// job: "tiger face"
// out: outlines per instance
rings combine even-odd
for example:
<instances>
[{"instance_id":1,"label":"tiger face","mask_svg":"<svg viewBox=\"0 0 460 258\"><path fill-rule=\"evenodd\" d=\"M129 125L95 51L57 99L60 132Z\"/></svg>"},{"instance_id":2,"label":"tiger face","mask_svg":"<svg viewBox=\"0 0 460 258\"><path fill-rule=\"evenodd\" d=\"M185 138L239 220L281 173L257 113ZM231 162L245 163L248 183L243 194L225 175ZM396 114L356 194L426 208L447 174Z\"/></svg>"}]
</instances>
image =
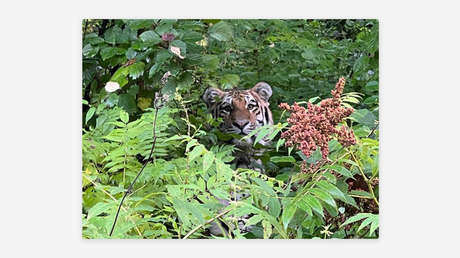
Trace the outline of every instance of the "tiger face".
<instances>
[{"instance_id":1,"label":"tiger face","mask_svg":"<svg viewBox=\"0 0 460 258\"><path fill-rule=\"evenodd\" d=\"M268 101L272 94L272 89L266 82L258 82L253 88L246 90L235 89L223 91L216 88L208 88L203 95L203 99L212 115L215 119L222 118L223 122L220 124L219 128L222 132L241 135L243 136L247 135L257 128L269 124L273 124L272 114L269 108L269 103ZM252 139L246 139L247 143L252 143L255 138L253 135Z\"/></svg>"}]
</instances>

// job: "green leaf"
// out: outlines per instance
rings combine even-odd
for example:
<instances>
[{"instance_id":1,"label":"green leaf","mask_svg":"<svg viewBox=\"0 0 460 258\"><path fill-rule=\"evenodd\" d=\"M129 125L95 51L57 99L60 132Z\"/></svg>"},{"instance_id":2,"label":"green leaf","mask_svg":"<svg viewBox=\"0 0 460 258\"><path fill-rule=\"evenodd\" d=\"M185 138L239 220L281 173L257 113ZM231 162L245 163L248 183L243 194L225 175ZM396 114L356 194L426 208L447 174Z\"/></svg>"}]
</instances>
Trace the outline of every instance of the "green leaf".
<instances>
[{"instance_id":1,"label":"green leaf","mask_svg":"<svg viewBox=\"0 0 460 258\"><path fill-rule=\"evenodd\" d=\"M219 41L229 41L233 36L233 32L232 28L228 23L224 21L221 21L211 26L209 30L210 37Z\"/></svg>"},{"instance_id":2,"label":"green leaf","mask_svg":"<svg viewBox=\"0 0 460 258\"><path fill-rule=\"evenodd\" d=\"M378 91L378 82L376 81L369 81L365 86L365 90L372 92L374 91Z\"/></svg>"},{"instance_id":3,"label":"green leaf","mask_svg":"<svg viewBox=\"0 0 460 258\"><path fill-rule=\"evenodd\" d=\"M255 146L257 143L270 133L271 133L272 129L271 127L264 127L266 128L262 128L258 133L253 145Z\"/></svg>"},{"instance_id":4,"label":"green leaf","mask_svg":"<svg viewBox=\"0 0 460 258\"><path fill-rule=\"evenodd\" d=\"M272 156L274 157L270 157L270 161L274 162L275 163L294 163L297 161L293 158L295 157L289 156Z\"/></svg>"},{"instance_id":5,"label":"green leaf","mask_svg":"<svg viewBox=\"0 0 460 258\"><path fill-rule=\"evenodd\" d=\"M203 172L205 172L212 166L214 162L214 157L215 159L213 152L209 151L208 152L207 151L203 157Z\"/></svg>"},{"instance_id":6,"label":"green leaf","mask_svg":"<svg viewBox=\"0 0 460 258\"><path fill-rule=\"evenodd\" d=\"M246 227L257 224L258 223L263 219L263 216L259 215L255 215L251 217L250 217L247 221L245 225Z\"/></svg>"},{"instance_id":7,"label":"green leaf","mask_svg":"<svg viewBox=\"0 0 460 258\"><path fill-rule=\"evenodd\" d=\"M317 183L317 184L320 188L326 191L334 197L341 200L345 200L345 196L343 192L341 191L335 186L328 182L324 180L322 180Z\"/></svg>"},{"instance_id":8,"label":"green leaf","mask_svg":"<svg viewBox=\"0 0 460 258\"><path fill-rule=\"evenodd\" d=\"M342 175L346 177L347 178L353 178L353 174L347 169L345 167L338 165L329 165L324 167L325 168L333 170Z\"/></svg>"},{"instance_id":9,"label":"green leaf","mask_svg":"<svg viewBox=\"0 0 460 258\"><path fill-rule=\"evenodd\" d=\"M370 216L371 215L373 215L370 213L359 213L347 219L341 226L342 227L348 224L361 220Z\"/></svg>"},{"instance_id":10,"label":"green leaf","mask_svg":"<svg viewBox=\"0 0 460 258\"><path fill-rule=\"evenodd\" d=\"M96 204L88 210L88 216L87 218L88 220L101 214L109 210L113 205L113 203L108 203L100 202Z\"/></svg>"},{"instance_id":11,"label":"green leaf","mask_svg":"<svg viewBox=\"0 0 460 258\"><path fill-rule=\"evenodd\" d=\"M296 211L296 207L297 208L295 204L291 202L291 203L287 205L283 211L283 213L281 218L285 231L287 228L289 223L292 219Z\"/></svg>"},{"instance_id":12,"label":"green leaf","mask_svg":"<svg viewBox=\"0 0 460 258\"><path fill-rule=\"evenodd\" d=\"M321 189L315 188L314 188L309 191L318 197L318 198L336 209L337 209L337 207L336 203L331 195L327 192Z\"/></svg>"},{"instance_id":13,"label":"green leaf","mask_svg":"<svg viewBox=\"0 0 460 258\"><path fill-rule=\"evenodd\" d=\"M98 52L99 51L99 47L94 47L90 44L87 44L82 50L83 56L88 57L90 58L95 56Z\"/></svg>"},{"instance_id":14,"label":"green leaf","mask_svg":"<svg viewBox=\"0 0 460 258\"><path fill-rule=\"evenodd\" d=\"M379 226L379 218L378 214L373 216L374 217L372 222L371 225L369 233L370 236Z\"/></svg>"},{"instance_id":15,"label":"green leaf","mask_svg":"<svg viewBox=\"0 0 460 258\"><path fill-rule=\"evenodd\" d=\"M310 195L306 195L303 199L312 209L323 217L324 217L323 208L320 202L314 197Z\"/></svg>"},{"instance_id":16,"label":"green leaf","mask_svg":"<svg viewBox=\"0 0 460 258\"><path fill-rule=\"evenodd\" d=\"M366 109L358 109L360 110L356 110L351 114L350 118L355 121L361 124L365 125L370 128L373 128L375 125L376 118L374 114L368 110Z\"/></svg>"},{"instance_id":17,"label":"green leaf","mask_svg":"<svg viewBox=\"0 0 460 258\"><path fill-rule=\"evenodd\" d=\"M133 64L127 67L129 67L129 74L130 76L133 80L138 78L143 75L144 71L145 64L142 62L137 62Z\"/></svg>"},{"instance_id":18,"label":"green leaf","mask_svg":"<svg viewBox=\"0 0 460 258\"><path fill-rule=\"evenodd\" d=\"M90 119L92 118L95 113L96 109L95 107L92 107L87 111L85 120L85 124L87 124Z\"/></svg>"},{"instance_id":19,"label":"green leaf","mask_svg":"<svg viewBox=\"0 0 460 258\"><path fill-rule=\"evenodd\" d=\"M180 48L180 52L181 56L185 57L187 52L187 44L184 42L180 40L175 40L170 43L170 46L172 46Z\"/></svg>"},{"instance_id":20,"label":"green leaf","mask_svg":"<svg viewBox=\"0 0 460 258\"><path fill-rule=\"evenodd\" d=\"M125 123L125 124L129 122L129 114L123 110L120 110L120 117L121 121Z\"/></svg>"},{"instance_id":21,"label":"green leaf","mask_svg":"<svg viewBox=\"0 0 460 258\"><path fill-rule=\"evenodd\" d=\"M222 86L222 89L229 89L237 87L240 80L240 78L238 75L234 74L226 74L221 78L220 82Z\"/></svg>"},{"instance_id":22,"label":"green leaf","mask_svg":"<svg viewBox=\"0 0 460 258\"><path fill-rule=\"evenodd\" d=\"M110 80L111 81L116 82L122 87L128 83L127 75L129 74L129 67L120 67L112 76Z\"/></svg>"},{"instance_id":23,"label":"green leaf","mask_svg":"<svg viewBox=\"0 0 460 258\"><path fill-rule=\"evenodd\" d=\"M201 63L203 67L211 71L213 71L217 69L219 65L220 61L218 56L216 55L205 55L202 57L202 61Z\"/></svg>"},{"instance_id":24,"label":"green leaf","mask_svg":"<svg viewBox=\"0 0 460 258\"><path fill-rule=\"evenodd\" d=\"M189 157L189 162L191 162L197 158L198 157L202 155L206 150L204 146L202 145L197 145L192 151L188 153Z\"/></svg>"},{"instance_id":25,"label":"green leaf","mask_svg":"<svg viewBox=\"0 0 460 258\"><path fill-rule=\"evenodd\" d=\"M143 32L139 37L143 42L148 44L150 45L154 45L159 43L162 41L159 35L152 30L148 30L148 31Z\"/></svg>"},{"instance_id":26,"label":"green leaf","mask_svg":"<svg viewBox=\"0 0 460 258\"><path fill-rule=\"evenodd\" d=\"M361 230L372 222L374 218L372 216L370 217L369 217L362 221L362 222L358 228L356 232L362 231Z\"/></svg>"},{"instance_id":27,"label":"green leaf","mask_svg":"<svg viewBox=\"0 0 460 258\"><path fill-rule=\"evenodd\" d=\"M308 203L303 199L301 199L297 201L296 204L298 208L306 212L309 216L313 216L312 210L310 205L308 205Z\"/></svg>"},{"instance_id":28,"label":"green leaf","mask_svg":"<svg viewBox=\"0 0 460 258\"><path fill-rule=\"evenodd\" d=\"M276 151L278 152L279 147L283 144L285 143L285 139L280 138L277 143L276 146Z\"/></svg>"},{"instance_id":29,"label":"green leaf","mask_svg":"<svg viewBox=\"0 0 460 258\"><path fill-rule=\"evenodd\" d=\"M114 56L119 55L123 55L125 51L124 49L116 47L104 47L106 48L102 48L100 52L101 56L104 61Z\"/></svg>"}]
</instances>

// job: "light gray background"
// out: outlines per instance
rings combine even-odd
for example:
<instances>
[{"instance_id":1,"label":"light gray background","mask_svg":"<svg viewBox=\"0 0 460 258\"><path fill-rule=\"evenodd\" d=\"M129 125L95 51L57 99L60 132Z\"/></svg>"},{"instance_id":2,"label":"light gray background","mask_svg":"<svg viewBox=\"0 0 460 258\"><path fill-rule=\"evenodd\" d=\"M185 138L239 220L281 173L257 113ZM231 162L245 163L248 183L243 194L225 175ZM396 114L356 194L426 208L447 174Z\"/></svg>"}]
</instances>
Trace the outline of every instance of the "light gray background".
<instances>
[{"instance_id":1,"label":"light gray background","mask_svg":"<svg viewBox=\"0 0 460 258\"><path fill-rule=\"evenodd\" d=\"M298 257L434 257L458 256L459 152L458 120L459 86L459 8L454 1L329 1L317 0L313 2L281 0L274 6L268 1L152 1L3 1L0 9L1 89L0 97L1 131L1 195L0 228L2 257L195 257ZM380 240L317 241L312 240L270 241L193 241L161 240L153 241L81 240L81 18L378 18L380 22L380 88L381 150L380 154L381 194Z\"/></svg>"}]
</instances>

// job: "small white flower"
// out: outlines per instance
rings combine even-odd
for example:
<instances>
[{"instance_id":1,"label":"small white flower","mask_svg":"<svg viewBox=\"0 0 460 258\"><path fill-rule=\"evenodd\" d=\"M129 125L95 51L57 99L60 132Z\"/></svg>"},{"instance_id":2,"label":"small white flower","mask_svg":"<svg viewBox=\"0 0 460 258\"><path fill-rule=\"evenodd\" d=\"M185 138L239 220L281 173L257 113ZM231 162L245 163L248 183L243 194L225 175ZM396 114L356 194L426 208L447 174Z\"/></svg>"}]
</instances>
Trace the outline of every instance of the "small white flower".
<instances>
[{"instance_id":1,"label":"small white flower","mask_svg":"<svg viewBox=\"0 0 460 258\"><path fill-rule=\"evenodd\" d=\"M178 56L180 59L184 59L185 57L181 55L181 52L179 47L177 47L171 46L170 48L171 52Z\"/></svg>"},{"instance_id":2,"label":"small white flower","mask_svg":"<svg viewBox=\"0 0 460 258\"><path fill-rule=\"evenodd\" d=\"M105 85L105 90L110 93L115 91L119 89L120 89L120 85L116 82L110 81Z\"/></svg>"},{"instance_id":3,"label":"small white flower","mask_svg":"<svg viewBox=\"0 0 460 258\"><path fill-rule=\"evenodd\" d=\"M272 43L268 46L271 48L272 48L276 45L273 43Z\"/></svg>"}]
</instances>

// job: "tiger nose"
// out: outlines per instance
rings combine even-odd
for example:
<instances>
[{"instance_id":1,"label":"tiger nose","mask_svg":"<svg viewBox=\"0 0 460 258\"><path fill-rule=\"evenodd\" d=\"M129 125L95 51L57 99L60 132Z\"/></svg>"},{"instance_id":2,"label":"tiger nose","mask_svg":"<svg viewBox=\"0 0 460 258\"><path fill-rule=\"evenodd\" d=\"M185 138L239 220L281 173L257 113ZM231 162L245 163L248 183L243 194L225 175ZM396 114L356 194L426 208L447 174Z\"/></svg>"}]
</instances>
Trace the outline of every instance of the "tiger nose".
<instances>
[{"instance_id":1,"label":"tiger nose","mask_svg":"<svg viewBox=\"0 0 460 258\"><path fill-rule=\"evenodd\" d=\"M233 125L242 130L249 122L248 120L243 120L239 121L233 122Z\"/></svg>"}]
</instances>

